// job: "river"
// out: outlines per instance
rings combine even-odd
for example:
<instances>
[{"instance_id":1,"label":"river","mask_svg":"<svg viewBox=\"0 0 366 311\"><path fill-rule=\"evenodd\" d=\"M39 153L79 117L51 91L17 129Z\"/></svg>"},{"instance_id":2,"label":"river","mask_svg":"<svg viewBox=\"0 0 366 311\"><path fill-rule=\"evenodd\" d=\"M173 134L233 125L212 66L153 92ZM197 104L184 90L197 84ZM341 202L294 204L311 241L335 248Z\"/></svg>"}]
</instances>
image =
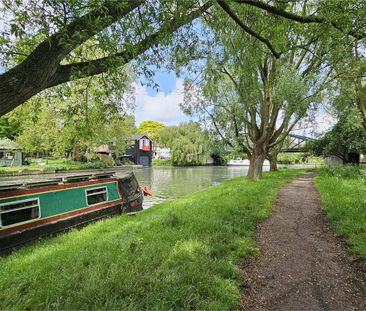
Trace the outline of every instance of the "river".
<instances>
[{"instance_id":1,"label":"river","mask_svg":"<svg viewBox=\"0 0 366 311\"><path fill-rule=\"evenodd\" d=\"M167 200L183 196L190 193L195 192L208 187L216 185L228 179L240 176L246 176L248 170L248 166L200 166L198 167L155 167L139 169L134 171L140 185L147 185L151 190L154 196L150 197L145 197L144 204L144 208L148 208L157 203ZM264 165L263 170L265 171L269 169L269 167Z\"/></svg>"},{"instance_id":2,"label":"river","mask_svg":"<svg viewBox=\"0 0 366 311\"><path fill-rule=\"evenodd\" d=\"M240 176L246 176L248 171L248 166L199 166L197 167L152 167L148 168L134 169L134 172L138 180L140 185L149 187L153 193L153 197L145 197L144 204L144 208L148 208L157 203L183 196L190 193L195 192L208 187L216 185L228 179ZM40 181L71 174L75 175L86 174L92 174L96 172L93 170L90 171L74 172L65 173L23 176L0 177L0 185L8 184ZM116 169L115 174L120 177L124 176L130 170ZM264 166L263 171L269 171L269 166ZM302 167L295 165L291 167Z\"/></svg>"}]
</instances>

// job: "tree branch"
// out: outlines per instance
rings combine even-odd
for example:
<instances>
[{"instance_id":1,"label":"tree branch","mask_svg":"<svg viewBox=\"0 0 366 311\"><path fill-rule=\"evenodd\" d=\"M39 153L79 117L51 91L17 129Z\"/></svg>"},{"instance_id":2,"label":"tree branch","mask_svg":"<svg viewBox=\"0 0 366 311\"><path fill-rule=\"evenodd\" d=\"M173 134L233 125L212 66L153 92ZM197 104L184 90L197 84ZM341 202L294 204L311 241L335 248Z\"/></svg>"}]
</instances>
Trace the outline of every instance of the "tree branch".
<instances>
[{"instance_id":1,"label":"tree branch","mask_svg":"<svg viewBox=\"0 0 366 311\"><path fill-rule=\"evenodd\" d=\"M80 17L78 17L68 25L46 39L35 48L24 61L4 73L0 75L0 116L12 110L36 94L45 89L57 70L61 61L74 49L116 21L127 15L145 1L143 0L126 0L122 2L115 0L105 0L99 7Z\"/></svg>"},{"instance_id":2,"label":"tree branch","mask_svg":"<svg viewBox=\"0 0 366 311\"><path fill-rule=\"evenodd\" d=\"M117 63L122 65L144 52L155 44L158 44L164 32L171 33L181 26L190 22L209 8L213 4L210 0L199 9L171 21L169 26L166 22L158 31L134 45L128 47L122 52L96 60L65 65L60 65L61 61L73 50L99 32L128 14L145 0L106 0L101 6L89 13L76 19L67 26L38 45L23 62L4 73L0 75L0 115L4 115L44 89L70 80L89 76L104 72ZM138 48L135 52L127 48Z\"/></svg>"},{"instance_id":3,"label":"tree branch","mask_svg":"<svg viewBox=\"0 0 366 311\"><path fill-rule=\"evenodd\" d=\"M133 59L145 52L160 41L165 36L174 32L179 28L197 18L211 7L212 3L210 1L194 11L180 19L174 19L166 22L154 33L137 43L118 53L101 58L89 61L64 65L60 65L53 80L51 80L47 88L58 85L71 80L74 73L75 75L74 79L77 79L99 74L107 71L112 67L118 67L124 65Z\"/></svg>"},{"instance_id":4,"label":"tree branch","mask_svg":"<svg viewBox=\"0 0 366 311\"><path fill-rule=\"evenodd\" d=\"M224 142L228 144L230 147L234 148L234 146L221 132L213 115L205 108L204 109L207 114L208 114L211 119L216 131Z\"/></svg>"},{"instance_id":5,"label":"tree branch","mask_svg":"<svg viewBox=\"0 0 366 311\"><path fill-rule=\"evenodd\" d=\"M301 23L319 23L319 24L328 22L326 18L318 16L312 15L303 16L292 13L286 11L270 5L257 0L236 0L237 3L245 4L257 7L270 13ZM351 30L346 33L359 40L360 40L366 37L366 33L359 32ZM343 28L337 23L333 21L330 21L331 25L339 31L344 32Z\"/></svg>"},{"instance_id":6,"label":"tree branch","mask_svg":"<svg viewBox=\"0 0 366 311\"><path fill-rule=\"evenodd\" d=\"M107 0L98 8L74 20L63 29L54 34L49 38L40 43L24 62L26 62L34 58L39 58L39 53L49 50L52 50L54 58L59 62L65 58L71 51L104 29L128 14L143 3L146 1L144 0L130 0L121 2L114 0Z\"/></svg>"},{"instance_id":7,"label":"tree branch","mask_svg":"<svg viewBox=\"0 0 366 311\"><path fill-rule=\"evenodd\" d=\"M274 56L276 58L280 58L281 54L281 53L277 52L269 40L263 37L258 33L254 31L241 21L237 15L233 12L228 4L223 0L217 0L217 2L226 13L242 28L245 32L254 37L263 43L264 43Z\"/></svg>"},{"instance_id":8,"label":"tree branch","mask_svg":"<svg viewBox=\"0 0 366 311\"><path fill-rule=\"evenodd\" d=\"M242 3L257 7L270 13L284 17L288 19L296 21L302 23L323 23L324 19L320 17L311 15L309 16L303 16L288 12L260 1L256 0L237 0L234 2L241 3Z\"/></svg>"}]
</instances>

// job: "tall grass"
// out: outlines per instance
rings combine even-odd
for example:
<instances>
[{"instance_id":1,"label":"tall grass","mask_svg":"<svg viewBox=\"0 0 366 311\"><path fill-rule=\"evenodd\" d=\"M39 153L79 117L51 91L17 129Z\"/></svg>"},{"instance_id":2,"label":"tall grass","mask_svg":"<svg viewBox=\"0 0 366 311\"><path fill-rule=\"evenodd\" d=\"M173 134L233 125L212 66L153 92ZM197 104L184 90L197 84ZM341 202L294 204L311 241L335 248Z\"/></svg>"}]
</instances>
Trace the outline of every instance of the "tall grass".
<instances>
[{"instance_id":1,"label":"tall grass","mask_svg":"<svg viewBox=\"0 0 366 311\"><path fill-rule=\"evenodd\" d=\"M352 251L360 255L366 260L366 169L359 166L342 166L333 168L320 170L315 179L316 184L322 195L322 201L324 206L324 210L327 216L336 226L337 231L341 234L345 236L350 246Z\"/></svg>"},{"instance_id":2,"label":"tall grass","mask_svg":"<svg viewBox=\"0 0 366 311\"><path fill-rule=\"evenodd\" d=\"M253 236L255 222L267 216L271 209L277 190L287 181L301 172L294 170L286 170L278 172L265 174L261 181L255 182L242 177L227 181L222 184L173 201L164 203L133 216L124 215L100 221L81 230L76 230L63 235L38 242L11 255L0 259L0 309L57 309L68 310L72 309L165 310L227 310L235 307L240 295L239 285L242 277L235 265L236 260L240 257L256 251Z\"/></svg>"},{"instance_id":3,"label":"tall grass","mask_svg":"<svg viewBox=\"0 0 366 311\"><path fill-rule=\"evenodd\" d=\"M350 165L347 165L331 166L322 170L323 176L326 175L333 177L349 179L362 179L366 177L366 168L362 166L349 164Z\"/></svg>"}]
</instances>

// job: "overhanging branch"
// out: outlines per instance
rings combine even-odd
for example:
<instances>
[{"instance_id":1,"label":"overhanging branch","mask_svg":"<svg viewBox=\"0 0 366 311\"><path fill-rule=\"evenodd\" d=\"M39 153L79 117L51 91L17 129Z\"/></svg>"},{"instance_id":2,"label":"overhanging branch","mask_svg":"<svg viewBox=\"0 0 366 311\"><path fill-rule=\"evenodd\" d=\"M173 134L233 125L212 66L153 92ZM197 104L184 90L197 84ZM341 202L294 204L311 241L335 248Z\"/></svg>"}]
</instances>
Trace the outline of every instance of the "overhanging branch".
<instances>
[{"instance_id":1,"label":"overhanging branch","mask_svg":"<svg viewBox=\"0 0 366 311\"><path fill-rule=\"evenodd\" d=\"M186 15L180 19L174 19L164 23L159 30L137 43L120 52L101 58L89 61L82 62L64 65L60 65L53 80L52 79L47 87L55 86L71 80L74 73L76 79L82 78L102 73L108 71L115 63L114 67L122 66L143 53L156 44L165 36L174 32L179 28L197 18L212 6L212 2L210 1L199 8Z\"/></svg>"},{"instance_id":2,"label":"overhanging branch","mask_svg":"<svg viewBox=\"0 0 366 311\"><path fill-rule=\"evenodd\" d=\"M320 23L318 24L329 22L325 18L320 16L312 15L303 16L292 13L286 11L270 5L261 1L255 0L236 0L237 3L245 4L253 6L261 9L273 14L301 23ZM351 30L346 33L359 40L366 38L366 34L358 31ZM329 21L332 26L340 31L344 32L343 27L334 21Z\"/></svg>"},{"instance_id":3,"label":"overhanging branch","mask_svg":"<svg viewBox=\"0 0 366 311\"><path fill-rule=\"evenodd\" d=\"M232 11L230 7L226 2L225 0L217 0L217 2L224 11L242 28L245 32L254 37L266 45L271 52L274 56L276 59L280 58L281 54L282 53L277 52L274 47L269 40L265 38L258 33L253 30L241 21L237 15Z\"/></svg>"},{"instance_id":4,"label":"overhanging branch","mask_svg":"<svg viewBox=\"0 0 366 311\"><path fill-rule=\"evenodd\" d=\"M237 3L242 3L257 7L270 13L284 17L288 19L296 21L302 23L323 23L324 19L320 17L316 16L303 16L288 12L260 1L256 0L236 0Z\"/></svg>"}]
</instances>

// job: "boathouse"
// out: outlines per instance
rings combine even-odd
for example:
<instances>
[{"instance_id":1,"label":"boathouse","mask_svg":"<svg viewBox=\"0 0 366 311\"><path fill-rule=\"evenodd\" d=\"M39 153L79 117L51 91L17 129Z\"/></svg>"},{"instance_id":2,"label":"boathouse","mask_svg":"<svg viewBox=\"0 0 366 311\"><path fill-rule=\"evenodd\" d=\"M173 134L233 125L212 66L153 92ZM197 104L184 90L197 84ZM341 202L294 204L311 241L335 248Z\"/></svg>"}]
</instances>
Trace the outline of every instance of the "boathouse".
<instances>
[{"instance_id":1,"label":"boathouse","mask_svg":"<svg viewBox=\"0 0 366 311\"><path fill-rule=\"evenodd\" d=\"M145 134L139 134L130 136L130 140L131 146L126 151L122 157L129 160L136 164L142 165L146 167L151 166L153 155L153 144L151 139Z\"/></svg>"}]
</instances>

